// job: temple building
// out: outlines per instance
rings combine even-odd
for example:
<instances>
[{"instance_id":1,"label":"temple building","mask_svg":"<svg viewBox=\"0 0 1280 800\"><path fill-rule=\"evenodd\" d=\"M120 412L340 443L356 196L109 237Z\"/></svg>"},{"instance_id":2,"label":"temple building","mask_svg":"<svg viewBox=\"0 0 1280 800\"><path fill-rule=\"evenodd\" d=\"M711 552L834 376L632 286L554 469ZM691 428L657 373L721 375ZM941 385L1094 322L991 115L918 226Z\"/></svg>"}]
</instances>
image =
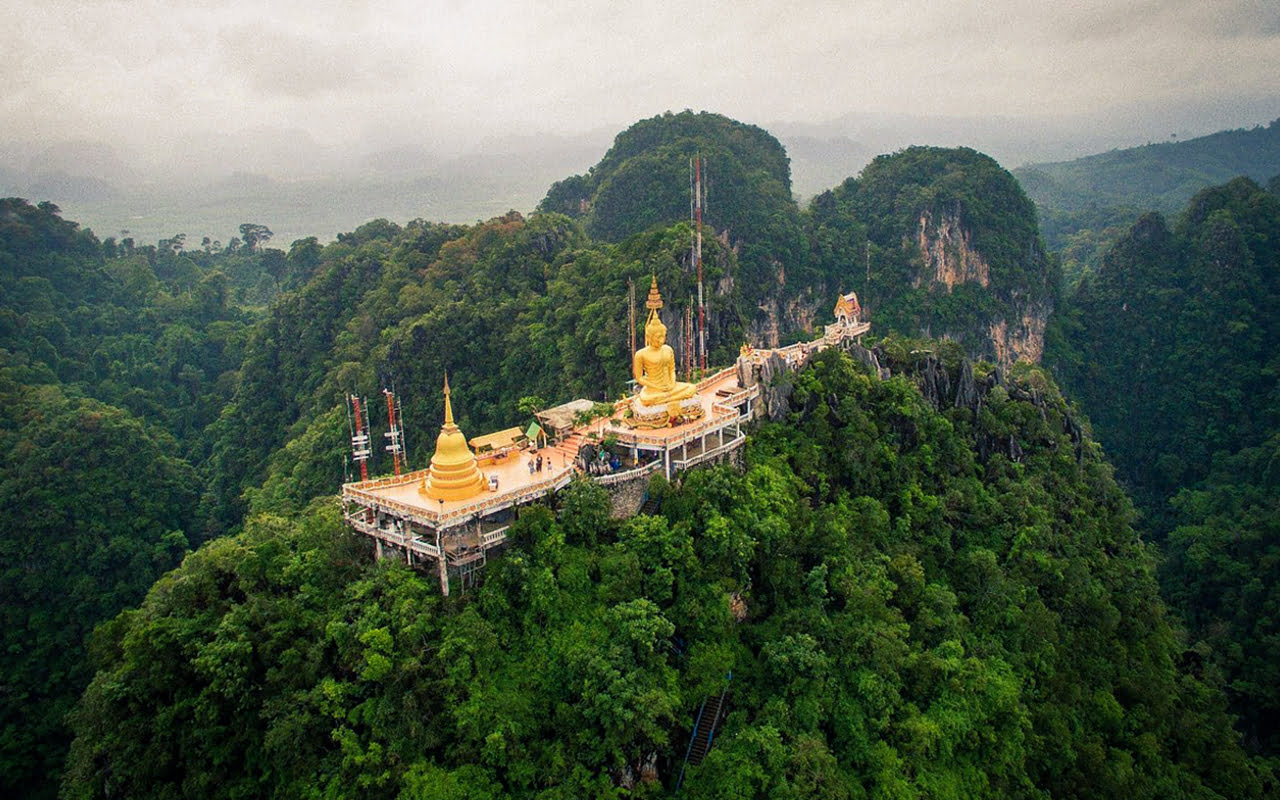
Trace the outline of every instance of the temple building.
<instances>
[{"instance_id":1,"label":"temple building","mask_svg":"<svg viewBox=\"0 0 1280 800\"><path fill-rule=\"evenodd\" d=\"M645 345L631 356L635 391L612 406L612 413L592 417L601 405L581 398L538 413L525 432L515 427L467 440L455 422L448 378L444 380L444 419L428 469L344 484L342 491L343 516L353 529L372 538L379 558L397 553L412 565L429 565L439 573L442 594L449 595L451 582L467 588L492 553L502 548L516 508L556 493L577 476L585 476L606 488L614 517L637 513L645 501L650 477L658 472L670 480L692 467L734 458L746 441L745 424L765 412L761 387L779 369L796 369L817 351L856 340L869 329L855 294L842 294L835 307L836 323L826 326L822 338L767 351L744 346L736 363L692 383L677 381L674 355L658 312L664 305L654 277L646 304Z\"/></svg>"},{"instance_id":2,"label":"temple building","mask_svg":"<svg viewBox=\"0 0 1280 800\"><path fill-rule=\"evenodd\" d=\"M834 311L834 315L838 324L845 325L857 325L861 322L862 312L856 293L851 292L841 295L838 299Z\"/></svg>"}]
</instances>

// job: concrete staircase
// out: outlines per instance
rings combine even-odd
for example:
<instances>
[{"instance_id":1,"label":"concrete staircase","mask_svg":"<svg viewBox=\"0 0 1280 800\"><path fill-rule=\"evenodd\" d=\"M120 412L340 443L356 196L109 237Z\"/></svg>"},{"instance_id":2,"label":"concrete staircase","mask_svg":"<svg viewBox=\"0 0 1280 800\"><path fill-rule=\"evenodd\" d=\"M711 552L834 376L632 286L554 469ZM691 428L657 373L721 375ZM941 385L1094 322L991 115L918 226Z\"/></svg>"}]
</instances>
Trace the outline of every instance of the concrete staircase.
<instances>
[{"instance_id":1,"label":"concrete staircase","mask_svg":"<svg viewBox=\"0 0 1280 800\"><path fill-rule=\"evenodd\" d=\"M657 515L661 510L661 500L660 496L655 496L651 495L646 498L639 511L640 514L652 516Z\"/></svg>"},{"instance_id":2,"label":"concrete staircase","mask_svg":"<svg viewBox=\"0 0 1280 800\"><path fill-rule=\"evenodd\" d=\"M543 452L550 453L557 468L562 464L572 465L577 457L579 449L585 438L585 431L576 431L559 443Z\"/></svg>"}]
</instances>

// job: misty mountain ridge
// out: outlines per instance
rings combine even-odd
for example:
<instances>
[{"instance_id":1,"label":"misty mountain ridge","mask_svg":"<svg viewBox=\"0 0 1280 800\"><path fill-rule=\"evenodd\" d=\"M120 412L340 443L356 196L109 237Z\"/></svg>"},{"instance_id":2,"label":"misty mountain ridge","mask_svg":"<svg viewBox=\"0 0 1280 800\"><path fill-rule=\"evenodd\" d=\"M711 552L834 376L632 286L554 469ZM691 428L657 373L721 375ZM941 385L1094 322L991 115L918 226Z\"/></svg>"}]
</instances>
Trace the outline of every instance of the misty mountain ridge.
<instances>
[{"instance_id":1,"label":"misty mountain ridge","mask_svg":"<svg viewBox=\"0 0 1280 800\"><path fill-rule=\"evenodd\" d=\"M1101 206L1128 207L1174 213L1202 189L1243 175L1263 184L1280 173L1280 118L1267 125L1219 132L1185 141L1171 141L1106 152L1066 162L1028 164L1013 170L1028 193L1041 206L1068 211Z\"/></svg>"},{"instance_id":2,"label":"misty mountain ridge","mask_svg":"<svg viewBox=\"0 0 1280 800\"><path fill-rule=\"evenodd\" d=\"M313 235L324 241L378 217L404 221L417 218L459 222L487 219L512 209L530 211L556 179L586 170L607 150L618 127L602 127L579 134L534 133L478 138L466 152L438 152L423 142L391 140L360 150L318 143L306 131L262 128L214 137L188 137L161 154L128 154L105 143L81 139L24 148L10 142L0 154L0 195L51 201L102 236L129 235L142 244L184 232L191 238L230 239L243 221L268 224L282 243ZM790 161L793 194L803 201L860 172L875 156L916 144L974 147L1006 165L1066 159L1151 139L1093 116L961 117L856 112L819 123L774 122L764 126L784 144ZM1183 140L1205 122L1147 111L1124 116L1138 128L1180 131L1175 136ZM1196 183L1190 193L1230 174ZM1039 201L1034 184L1027 190Z\"/></svg>"}]
</instances>

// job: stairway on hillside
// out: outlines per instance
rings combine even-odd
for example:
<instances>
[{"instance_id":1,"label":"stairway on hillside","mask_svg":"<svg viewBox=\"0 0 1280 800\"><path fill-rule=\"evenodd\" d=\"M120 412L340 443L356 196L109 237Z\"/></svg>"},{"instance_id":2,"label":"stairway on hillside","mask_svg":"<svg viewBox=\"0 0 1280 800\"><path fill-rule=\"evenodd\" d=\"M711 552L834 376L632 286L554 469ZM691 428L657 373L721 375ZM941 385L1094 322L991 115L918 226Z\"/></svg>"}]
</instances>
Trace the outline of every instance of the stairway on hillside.
<instances>
[{"instance_id":1,"label":"stairway on hillside","mask_svg":"<svg viewBox=\"0 0 1280 800\"><path fill-rule=\"evenodd\" d=\"M687 762L691 765L697 766L706 755L713 742L715 730L725 704L727 690L716 697L709 698L692 736Z\"/></svg>"},{"instance_id":2,"label":"stairway on hillside","mask_svg":"<svg viewBox=\"0 0 1280 800\"><path fill-rule=\"evenodd\" d=\"M713 744L717 726L725 712L728 686L718 695L712 695L705 699L696 720L686 754L676 785L676 794L679 794L687 768L691 765L696 766L702 762ZM732 681L732 672L727 678Z\"/></svg>"},{"instance_id":3,"label":"stairway on hillside","mask_svg":"<svg viewBox=\"0 0 1280 800\"><path fill-rule=\"evenodd\" d=\"M648 495L638 513L645 515L653 516L660 513L662 504L660 495Z\"/></svg>"}]
</instances>

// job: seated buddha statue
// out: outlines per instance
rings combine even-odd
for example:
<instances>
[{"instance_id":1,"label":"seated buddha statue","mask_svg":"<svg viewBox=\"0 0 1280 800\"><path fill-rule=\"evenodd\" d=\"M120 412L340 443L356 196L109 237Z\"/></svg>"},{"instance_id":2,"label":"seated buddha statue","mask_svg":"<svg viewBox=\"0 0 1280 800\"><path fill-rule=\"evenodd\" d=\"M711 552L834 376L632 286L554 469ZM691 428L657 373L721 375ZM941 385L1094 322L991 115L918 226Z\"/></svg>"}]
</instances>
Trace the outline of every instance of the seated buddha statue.
<instances>
[{"instance_id":1,"label":"seated buddha statue","mask_svg":"<svg viewBox=\"0 0 1280 800\"><path fill-rule=\"evenodd\" d=\"M645 327L646 346L635 352L633 359L633 377L641 387L638 397L640 404L647 407L659 406L693 397L696 393L696 388L693 384L676 381L674 351L665 342L666 328L658 317L656 309L652 309Z\"/></svg>"}]
</instances>

